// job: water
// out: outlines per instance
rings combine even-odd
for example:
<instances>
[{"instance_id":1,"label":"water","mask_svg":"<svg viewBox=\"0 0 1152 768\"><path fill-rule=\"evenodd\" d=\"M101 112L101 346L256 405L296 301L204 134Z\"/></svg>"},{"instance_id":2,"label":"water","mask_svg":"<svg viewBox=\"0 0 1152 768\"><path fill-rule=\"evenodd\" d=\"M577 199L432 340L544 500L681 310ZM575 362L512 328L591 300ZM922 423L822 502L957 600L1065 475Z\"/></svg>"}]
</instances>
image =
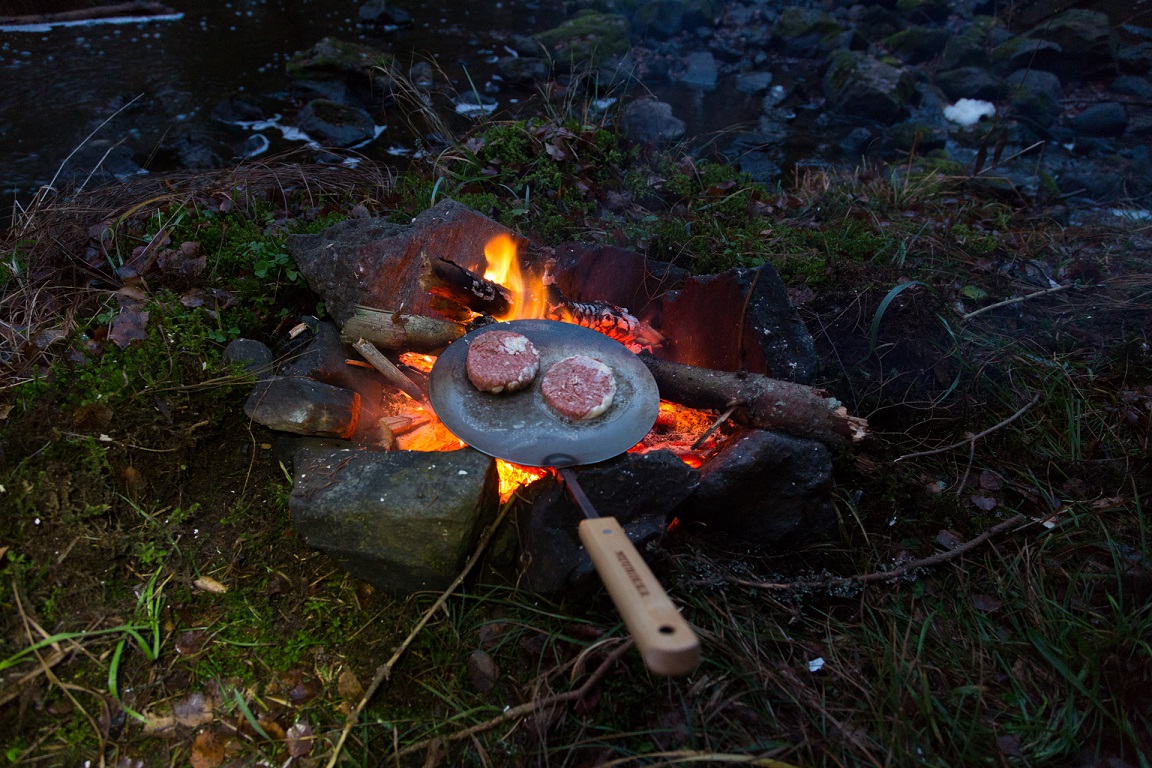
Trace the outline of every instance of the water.
<instances>
[{"instance_id":1,"label":"water","mask_svg":"<svg viewBox=\"0 0 1152 768\"><path fill-rule=\"evenodd\" d=\"M393 31L358 24L359 0L188 0L176 4L183 18L137 24L72 26L34 32L0 31L0 167L3 171L3 215L10 213L13 198L26 203L39 186L50 183L67 155L96 130L96 141L123 142L133 150L139 164L159 163L156 147L193 127L237 141L237 129L213 124L208 115L218 102L233 95L255 96L286 90L285 62L326 35L367 43L397 54L402 62L433 58L462 91L469 87L461 63L466 62L473 78L483 78L493 44L491 32L533 33L556 25L563 17L561 0L472 3L461 0L404 4L416 21L411 28ZM374 143L382 155L389 142L388 131Z\"/></svg>"}]
</instances>

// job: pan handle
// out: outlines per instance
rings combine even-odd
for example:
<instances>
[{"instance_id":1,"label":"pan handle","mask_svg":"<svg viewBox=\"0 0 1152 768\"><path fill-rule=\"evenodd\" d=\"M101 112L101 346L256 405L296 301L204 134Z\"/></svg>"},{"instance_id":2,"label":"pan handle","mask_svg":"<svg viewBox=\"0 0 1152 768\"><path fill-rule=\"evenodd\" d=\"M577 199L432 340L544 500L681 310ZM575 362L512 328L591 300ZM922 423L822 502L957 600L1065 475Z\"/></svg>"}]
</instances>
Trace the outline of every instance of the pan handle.
<instances>
[{"instance_id":1,"label":"pan handle","mask_svg":"<svg viewBox=\"0 0 1152 768\"><path fill-rule=\"evenodd\" d=\"M584 519L579 526L579 536L622 618L636 642L646 667L654 674L675 677L688 675L697 667L701 656L700 642L614 517Z\"/></svg>"}]
</instances>

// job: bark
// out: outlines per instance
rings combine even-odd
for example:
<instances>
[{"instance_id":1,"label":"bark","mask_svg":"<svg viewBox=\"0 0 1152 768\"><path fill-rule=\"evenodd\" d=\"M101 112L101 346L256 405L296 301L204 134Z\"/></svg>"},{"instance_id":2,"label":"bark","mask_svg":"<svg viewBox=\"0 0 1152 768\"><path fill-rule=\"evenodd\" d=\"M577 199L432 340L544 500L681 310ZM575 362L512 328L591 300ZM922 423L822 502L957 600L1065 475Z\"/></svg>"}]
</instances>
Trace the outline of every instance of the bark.
<instances>
[{"instance_id":1,"label":"bark","mask_svg":"<svg viewBox=\"0 0 1152 768\"><path fill-rule=\"evenodd\" d=\"M748 426L776 431L835 445L842 445L862 440L868 433L866 419L849 415L845 407L837 400L814 388L757 374L724 372L660 360L642 353L640 358L653 374L658 386L661 398L690 407L723 411L735 406L734 419Z\"/></svg>"},{"instance_id":2,"label":"bark","mask_svg":"<svg viewBox=\"0 0 1152 768\"><path fill-rule=\"evenodd\" d=\"M345 342L351 344L361 339L369 341L379 348L393 351L427 353L437 353L465 334L465 327L457 323L416 315L409 315L361 306L357 306L353 315L343 326L342 337Z\"/></svg>"}]
</instances>

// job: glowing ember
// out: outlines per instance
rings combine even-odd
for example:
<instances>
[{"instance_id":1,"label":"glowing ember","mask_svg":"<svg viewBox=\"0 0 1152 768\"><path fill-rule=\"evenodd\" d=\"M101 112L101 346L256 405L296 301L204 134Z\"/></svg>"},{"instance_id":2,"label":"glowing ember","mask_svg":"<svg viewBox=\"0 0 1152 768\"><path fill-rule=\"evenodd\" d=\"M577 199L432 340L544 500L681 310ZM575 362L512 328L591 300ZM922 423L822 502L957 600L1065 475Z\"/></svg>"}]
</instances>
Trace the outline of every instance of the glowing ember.
<instances>
[{"instance_id":1,"label":"glowing ember","mask_svg":"<svg viewBox=\"0 0 1152 768\"><path fill-rule=\"evenodd\" d=\"M513 305L508 314L495 318L499 320L528 319L540 319L544 318L545 306L543 285L532 285L520 268L515 241L507 235L497 235L485 245L485 254L487 265L484 277L509 289L514 295Z\"/></svg>"},{"instance_id":2,"label":"glowing ember","mask_svg":"<svg viewBox=\"0 0 1152 768\"><path fill-rule=\"evenodd\" d=\"M430 372L436 360L435 356L410 352L404 352L399 355L399 360L402 364L419 371L426 373Z\"/></svg>"},{"instance_id":3,"label":"glowing ember","mask_svg":"<svg viewBox=\"0 0 1152 768\"><path fill-rule=\"evenodd\" d=\"M549 471L544 468L519 466L497 458L497 467L499 475L499 491L501 503L507 502L518 489L546 475Z\"/></svg>"}]
</instances>

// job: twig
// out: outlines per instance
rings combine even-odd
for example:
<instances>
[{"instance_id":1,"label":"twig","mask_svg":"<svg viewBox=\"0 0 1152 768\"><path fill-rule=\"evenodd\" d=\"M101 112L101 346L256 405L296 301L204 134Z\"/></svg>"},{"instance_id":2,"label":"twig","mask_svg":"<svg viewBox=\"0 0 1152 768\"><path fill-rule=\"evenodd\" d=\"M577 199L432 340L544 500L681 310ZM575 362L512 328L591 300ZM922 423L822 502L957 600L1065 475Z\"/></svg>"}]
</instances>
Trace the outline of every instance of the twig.
<instances>
[{"instance_id":1,"label":"twig","mask_svg":"<svg viewBox=\"0 0 1152 768\"><path fill-rule=\"evenodd\" d=\"M423 615L403 642L395 651L386 663L377 668L373 679L354 710L348 717L340 737L325 768L334 768L341 754L344 745L351 731L355 726L364 710L380 686L390 678L392 669L429 620L447 601L464 580L477 563L491 541L496 531L507 516L513 505L506 503L496 518L483 535L471 557L457 576L436 601Z\"/></svg>"},{"instance_id":2,"label":"twig","mask_svg":"<svg viewBox=\"0 0 1152 768\"><path fill-rule=\"evenodd\" d=\"M448 742L461 740L508 722L560 705L583 698L589 693L594 685L599 682L623 655L633 647L634 642L630 637L609 654L600 665L578 689L530 701L507 710L495 717L470 727L445 736L433 737L408 746L398 752L397 756L404 756L424 749L437 742Z\"/></svg>"},{"instance_id":3,"label":"twig","mask_svg":"<svg viewBox=\"0 0 1152 768\"><path fill-rule=\"evenodd\" d=\"M1037 393L1032 400L1009 417L993 426L975 435L970 435L960 442L944 447L927 451L905 454L893 460L894 463L910 458L928 456L946 452L962 446L968 444L974 447L976 441L1009 424L1017 419L1040 400L1041 394Z\"/></svg>"},{"instance_id":4,"label":"twig","mask_svg":"<svg viewBox=\"0 0 1152 768\"><path fill-rule=\"evenodd\" d=\"M783 590L825 588L854 584L860 584L889 581L900 578L915 570L939 565L957 558L984 543L994 536L1028 520L1025 514L1018 514L988 529L974 538L949 550L903 564L892 570L847 577L839 577L828 579L810 579L787 583L757 582L730 578L729 582L742 586L767 590Z\"/></svg>"},{"instance_id":5,"label":"twig","mask_svg":"<svg viewBox=\"0 0 1152 768\"><path fill-rule=\"evenodd\" d=\"M738 406L743 404L740 402L733 402L731 406L722 414L713 423L691 446L691 450L698 450L710 436L723 424L732 416Z\"/></svg>"},{"instance_id":6,"label":"twig","mask_svg":"<svg viewBox=\"0 0 1152 768\"><path fill-rule=\"evenodd\" d=\"M1051 294L1071 288L1076 286L1072 283L1061 285L1022 296L1009 299L986 306L961 316L961 322L965 322L974 317L986 312L1002 307Z\"/></svg>"},{"instance_id":7,"label":"twig","mask_svg":"<svg viewBox=\"0 0 1152 768\"><path fill-rule=\"evenodd\" d=\"M395 386L419 404L426 404L426 397L417 385L402 372L377 349L373 343L362 338L352 345L388 382Z\"/></svg>"}]
</instances>

